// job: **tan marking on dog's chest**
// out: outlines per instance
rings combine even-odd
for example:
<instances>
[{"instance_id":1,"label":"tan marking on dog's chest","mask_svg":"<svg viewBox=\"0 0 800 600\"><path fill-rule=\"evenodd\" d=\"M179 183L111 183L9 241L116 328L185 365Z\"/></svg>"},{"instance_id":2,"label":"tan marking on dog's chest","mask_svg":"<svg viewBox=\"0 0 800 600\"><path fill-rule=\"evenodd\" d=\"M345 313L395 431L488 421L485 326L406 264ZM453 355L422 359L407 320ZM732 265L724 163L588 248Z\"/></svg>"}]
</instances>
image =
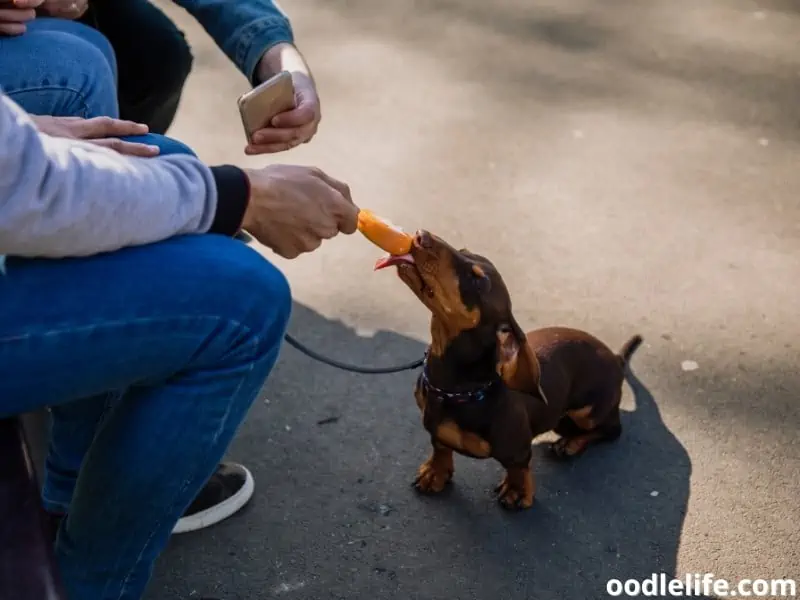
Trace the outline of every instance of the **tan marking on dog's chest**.
<instances>
[{"instance_id":1,"label":"tan marking on dog's chest","mask_svg":"<svg viewBox=\"0 0 800 600\"><path fill-rule=\"evenodd\" d=\"M477 310L471 313L467 314L452 315L451 322L446 322L442 319L436 316L432 318L430 327L431 333L431 338L430 351L431 355L438 357L442 357L448 346L457 335L463 331L475 327L478 323L480 318Z\"/></svg>"},{"instance_id":2,"label":"tan marking on dog's chest","mask_svg":"<svg viewBox=\"0 0 800 600\"><path fill-rule=\"evenodd\" d=\"M425 408L427 404L427 400L425 395L419 385L416 385L414 391L414 396L418 407L420 411L424 413Z\"/></svg>"},{"instance_id":3,"label":"tan marking on dog's chest","mask_svg":"<svg viewBox=\"0 0 800 600\"><path fill-rule=\"evenodd\" d=\"M434 436L436 440L449 447L457 451L465 452L472 456L480 458L488 458L491 454L491 447L488 442L476 434L461 429L455 422L449 420L441 423L437 426Z\"/></svg>"}]
</instances>

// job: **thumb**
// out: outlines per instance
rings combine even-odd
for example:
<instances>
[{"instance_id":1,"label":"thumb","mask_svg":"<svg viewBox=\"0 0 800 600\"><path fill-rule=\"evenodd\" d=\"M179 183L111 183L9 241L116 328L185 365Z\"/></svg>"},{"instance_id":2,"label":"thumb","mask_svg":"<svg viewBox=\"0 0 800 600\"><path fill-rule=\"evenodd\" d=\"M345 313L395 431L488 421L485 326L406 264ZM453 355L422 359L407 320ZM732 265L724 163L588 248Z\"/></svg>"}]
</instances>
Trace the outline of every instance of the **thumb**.
<instances>
[{"instance_id":1,"label":"thumb","mask_svg":"<svg viewBox=\"0 0 800 600\"><path fill-rule=\"evenodd\" d=\"M351 202L341 201L341 209L338 216L337 223L340 232L347 234L353 234L357 229L358 217L359 209Z\"/></svg>"}]
</instances>

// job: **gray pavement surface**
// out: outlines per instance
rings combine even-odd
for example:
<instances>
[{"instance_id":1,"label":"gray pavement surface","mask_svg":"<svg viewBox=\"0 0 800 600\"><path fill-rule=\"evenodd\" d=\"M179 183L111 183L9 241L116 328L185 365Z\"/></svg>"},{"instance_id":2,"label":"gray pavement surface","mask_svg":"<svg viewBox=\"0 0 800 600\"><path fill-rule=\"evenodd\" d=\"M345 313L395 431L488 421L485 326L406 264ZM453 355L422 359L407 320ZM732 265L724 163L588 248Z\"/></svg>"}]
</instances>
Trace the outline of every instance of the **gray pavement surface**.
<instances>
[{"instance_id":1,"label":"gray pavement surface","mask_svg":"<svg viewBox=\"0 0 800 600\"><path fill-rule=\"evenodd\" d=\"M325 118L314 142L285 155L245 159L235 99L248 86L204 33L179 9L167 4L193 43L196 65L173 134L194 146L205 160L253 166L274 162L314 164L351 183L355 200L411 230L422 226L494 259L512 291L517 317L525 327L562 324L588 329L616 348L635 331L647 340L633 360L633 386L625 389L624 437L566 466L536 456L537 504L525 514L506 514L490 494L501 473L493 463L457 459L455 486L440 498L419 498L408 485L429 448L411 393L414 374L360 377L312 362L288 347L228 455L252 468L257 494L244 512L210 530L174 537L155 574L148 600L176 600L205 594L237 599L585 599L604 598L606 579L707 572L726 579L795 577L800 581L800 335L800 6L796 1L694 0L493 0L392 0L297 0L283 2L318 80ZM418 358L426 342L427 313L391 273L370 271L378 251L357 235L328 242L315 254L281 264L292 282L296 303L291 332L320 351L361 364L390 364Z\"/></svg>"}]
</instances>

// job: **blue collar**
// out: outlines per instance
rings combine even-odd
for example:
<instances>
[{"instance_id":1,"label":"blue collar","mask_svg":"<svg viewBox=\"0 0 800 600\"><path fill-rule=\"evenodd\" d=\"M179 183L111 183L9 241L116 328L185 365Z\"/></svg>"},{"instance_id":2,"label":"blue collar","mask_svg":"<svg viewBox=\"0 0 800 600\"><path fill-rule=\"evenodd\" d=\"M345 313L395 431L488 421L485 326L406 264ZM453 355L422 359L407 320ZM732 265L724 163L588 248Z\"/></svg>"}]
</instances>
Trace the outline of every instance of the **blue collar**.
<instances>
[{"instance_id":1,"label":"blue collar","mask_svg":"<svg viewBox=\"0 0 800 600\"><path fill-rule=\"evenodd\" d=\"M498 383L498 377L486 382L477 384L468 389L455 391L448 391L431 384L429 379L427 357L426 358L420 378L421 390L426 396L447 403L452 404L481 403L487 399L489 391Z\"/></svg>"}]
</instances>

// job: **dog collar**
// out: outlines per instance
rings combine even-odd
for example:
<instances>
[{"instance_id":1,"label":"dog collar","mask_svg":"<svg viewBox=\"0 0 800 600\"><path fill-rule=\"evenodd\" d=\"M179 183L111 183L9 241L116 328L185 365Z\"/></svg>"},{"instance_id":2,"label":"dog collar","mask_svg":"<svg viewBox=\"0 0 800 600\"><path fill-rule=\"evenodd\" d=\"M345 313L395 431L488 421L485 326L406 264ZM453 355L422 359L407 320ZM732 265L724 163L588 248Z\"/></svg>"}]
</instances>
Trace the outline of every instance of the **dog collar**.
<instances>
[{"instance_id":1,"label":"dog collar","mask_svg":"<svg viewBox=\"0 0 800 600\"><path fill-rule=\"evenodd\" d=\"M428 365L426 359L420 378L420 382L422 391L425 395L446 403L454 404L479 403L485 401L491 388L497 383L497 379L479 384L469 389L456 391L448 391L433 385L430 381L428 375Z\"/></svg>"},{"instance_id":2,"label":"dog collar","mask_svg":"<svg viewBox=\"0 0 800 600\"><path fill-rule=\"evenodd\" d=\"M447 403L459 404L463 404L471 402L483 402L486 398L489 392L498 382L499 378L477 385L471 389L458 391L454 392L445 390L431 384L428 375L428 350L426 350L424 355L422 372L420 376L420 383L422 391L426 394ZM549 406L549 401L542 388L540 380L537 384L537 390L542 401Z\"/></svg>"}]
</instances>

